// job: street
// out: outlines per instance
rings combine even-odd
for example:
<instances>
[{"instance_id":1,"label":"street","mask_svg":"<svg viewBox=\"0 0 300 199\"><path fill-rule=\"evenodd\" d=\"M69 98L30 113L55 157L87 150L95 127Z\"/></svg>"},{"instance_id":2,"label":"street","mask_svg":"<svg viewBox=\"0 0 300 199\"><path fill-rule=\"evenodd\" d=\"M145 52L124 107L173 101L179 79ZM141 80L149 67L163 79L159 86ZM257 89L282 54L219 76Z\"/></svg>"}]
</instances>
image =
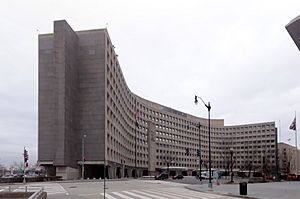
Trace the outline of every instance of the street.
<instances>
[{"instance_id":1,"label":"street","mask_svg":"<svg viewBox=\"0 0 300 199\"><path fill-rule=\"evenodd\" d=\"M205 193L192 190L185 188L188 184L170 182L168 181L142 180L129 180L127 181L107 181L106 185L106 189L105 198L112 199L138 199L136 198L145 199L180 199L184 198L189 199L212 199L216 198L221 199L233 199L233 197L223 196L217 194L211 193ZM34 187L43 187L48 194L48 199L61 199L65 198L80 199L95 199L104 198L103 185L103 181L99 182L95 181L85 182L76 181L78 182L66 182L44 183L28 183L27 186ZM13 185L11 189L13 191L17 190L20 191L24 190L24 185ZM8 185L4 187L0 187L0 192L4 188L8 189Z\"/></svg>"},{"instance_id":2,"label":"street","mask_svg":"<svg viewBox=\"0 0 300 199\"><path fill-rule=\"evenodd\" d=\"M154 180L137 180L131 179L119 181L113 180L106 181L105 197L109 199L134 199L139 198L146 199L150 199L154 198L159 199L179 199L183 198L190 199L212 199L216 198L221 199L234 199L230 196L239 196L239 186L237 178L234 184L226 184L227 180L222 180L217 182L213 179L213 190L209 189L207 185L207 180L205 180L201 183L192 177L186 177L182 180L170 180L166 181ZM61 199L65 198L80 199L95 199L104 198L103 181L98 181L75 181L49 182L18 184L11 185L3 184L0 185L0 192L8 191L17 192L25 191L25 185L28 191L35 191L41 188L44 188L48 195L48 199ZM300 187L300 182L294 181L288 181L286 182L256 183L247 185L248 192L247 196L254 198L271 199L298 199L300 194L299 185Z\"/></svg>"}]
</instances>

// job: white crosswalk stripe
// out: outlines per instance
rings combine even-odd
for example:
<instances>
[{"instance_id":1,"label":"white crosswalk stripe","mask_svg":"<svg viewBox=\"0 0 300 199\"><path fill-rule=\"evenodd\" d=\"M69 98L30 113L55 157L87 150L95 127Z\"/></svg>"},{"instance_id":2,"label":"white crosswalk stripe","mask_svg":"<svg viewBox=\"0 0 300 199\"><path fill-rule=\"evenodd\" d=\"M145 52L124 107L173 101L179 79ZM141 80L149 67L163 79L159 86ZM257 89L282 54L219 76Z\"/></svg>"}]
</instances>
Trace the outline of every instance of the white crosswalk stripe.
<instances>
[{"instance_id":1,"label":"white crosswalk stripe","mask_svg":"<svg viewBox=\"0 0 300 199\"><path fill-rule=\"evenodd\" d=\"M111 196L110 194L106 193L105 196L105 198L110 199L118 199L116 198ZM100 195L104 196L104 193L100 193Z\"/></svg>"},{"instance_id":2,"label":"white crosswalk stripe","mask_svg":"<svg viewBox=\"0 0 300 199\"><path fill-rule=\"evenodd\" d=\"M49 195L54 194L63 194L63 193L67 194L67 192L60 184L56 183L51 183L47 184L43 184L44 191L46 191L48 195L51 194Z\"/></svg>"},{"instance_id":3,"label":"white crosswalk stripe","mask_svg":"<svg viewBox=\"0 0 300 199\"><path fill-rule=\"evenodd\" d=\"M161 191L155 190L151 191L153 190L145 190L143 191L148 192L153 194L157 193L156 194L158 193L164 196L171 197L173 199L194 199L193 197L185 196L180 194L176 194L174 193Z\"/></svg>"},{"instance_id":4,"label":"white crosswalk stripe","mask_svg":"<svg viewBox=\"0 0 300 199\"><path fill-rule=\"evenodd\" d=\"M47 192L48 195L55 194L67 194L67 192L60 184L56 183L45 183L41 184L35 183L37 184L32 184L29 186L34 187L43 188L45 192Z\"/></svg>"},{"instance_id":5,"label":"white crosswalk stripe","mask_svg":"<svg viewBox=\"0 0 300 199\"><path fill-rule=\"evenodd\" d=\"M168 191L176 194L180 194L184 193L185 196L189 196L193 197L197 196L197 198L202 199L200 198L206 199L210 199L219 198L223 196L211 194L200 192L193 191L191 190L181 189L175 188L177 189L172 188L170 189L168 189Z\"/></svg>"},{"instance_id":6,"label":"white crosswalk stripe","mask_svg":"<svg viewBox=\"0 0 300 199\"><path fill-rule=\"evenodd\" d=\"M152 198L163 199L167 199L169 198L153 195L155 194L149 194L141 191L135 190L133 190L133 192L142 194L143 195L150 196Z\"/></svg>"},{"instance_id":7,"label":"white crosswalk stripe","mask_svg":"<svg viewBox=\"0 0 300 199\"><path fill-rule=\"evenodd\" d=\"M126 195L116 192L112 192L113 194L118 196L124 199L134 199L134 198L126 196Z\"/></svg>"},{"instance_id":8,"label":"white crosswalk stripe","mask_svg":"<svg viewBox=\"0 0 300 199\"><path fill-rule=\"evenodd\" d=\"M0 190L0 192L7 191L8 191L9 187L1 187Z\"/></svg>"},{"instance_id":9,"label":"white crosswalk stripe","mask_svg":"<svg viewBox=\"0 0 300 199\"><path fill-rule=\"evenodd\" d=\"M35 192L39 190L40 190L41 187L31 186L25 186L27 187L23 186L19 186L21 187L18 187L12 191L15 192L25 192L27 188L27 192Z\"/></svg>"},{"instance_id":10,"label":"white crosswalk stripe","mask_svg":"<svg viewBox=\"0 0 300 199\"><path fill-rule=\"evenodd\" d=\"M209 199L209 198L202 195L201 193L197 192L196 192L192 194L186 192L188 191L183 191L185 192L161 192L164 194L175 196L187 199L196 199L194 198L201 199Z\"/></svg>"},{"instance_id":11,"label":"white crosswalk stripe","mask_svg":"<svg viewBox=\"0 0 300 199\"><path fill-rule=\"evenodd\" d=\"M48 184L39 185L33 184L34 185L22 186L16 187L11 191L16 192L25 192L27 187L27 192L35 192L43 188L45 192L47 192L48 195L55 194L67 194L67 191L60 185L56 183L50 183Z\"/></svg>"},{"instance_id":12,"label":"white crosswalk stripe","mask_svg":"<svg viewBox=\"0 0 300 199\"><path fill-rule=\"evenodd\" d=\"M141 195L133 193L131 192L133 191L122 191L122 192L135 197L143 199L153 199L142 195Z\"/></svg>"},{"instance_id":13,"label":"white crosswalk stripe","mask_svg":"<svg viewBox=\"0 0 300 199\"><path fill-rule=\"evenodd\" d=\"M109 199L161 199L217 199L219 198L234 199L233 197L229 197L223 196L207 193L199 192L183 188L176 187L178 188L164 188L154 189L132 190L106 193L106 198ZM102 192L101 195L105 195Z\"/></svg>"}]
</instances>

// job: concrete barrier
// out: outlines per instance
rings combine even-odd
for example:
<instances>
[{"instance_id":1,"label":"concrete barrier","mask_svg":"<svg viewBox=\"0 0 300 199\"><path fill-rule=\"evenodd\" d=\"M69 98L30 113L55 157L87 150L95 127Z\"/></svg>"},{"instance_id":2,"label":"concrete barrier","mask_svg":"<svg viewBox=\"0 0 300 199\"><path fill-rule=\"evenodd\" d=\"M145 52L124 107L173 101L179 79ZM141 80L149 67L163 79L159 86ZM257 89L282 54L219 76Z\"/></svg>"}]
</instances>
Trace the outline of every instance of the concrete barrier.
<instances>
[{"instance_id":1,"label":"concrete barrier","mask_svg":"<svg viewBox=\"0 0 300 199\"><path fill-rule=\"evenodd\" d=\"M35 192L27 192L27 188L26 187L24 192L14 192L8 191L0 192L0 199L47 199L47 194L42 188Z\"/></svg>"}]
</instances>

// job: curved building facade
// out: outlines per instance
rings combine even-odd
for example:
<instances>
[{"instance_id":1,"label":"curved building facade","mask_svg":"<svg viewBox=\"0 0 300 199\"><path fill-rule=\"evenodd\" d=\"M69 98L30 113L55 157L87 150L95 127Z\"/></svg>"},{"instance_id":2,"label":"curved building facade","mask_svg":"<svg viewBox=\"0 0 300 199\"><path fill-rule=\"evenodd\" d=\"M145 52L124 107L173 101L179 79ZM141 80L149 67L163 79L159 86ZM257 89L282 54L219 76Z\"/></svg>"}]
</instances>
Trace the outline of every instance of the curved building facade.
<instances>
[{"instance_id":1,"label":"curved building facade","mask_svg":"<svg viewBox=\"0 0 300 199\"><path fill-rule=\"evenodd\" d=\"M106 177L111 178L153 175L167 168L171 168L186 175L192 175L199 167L199 158L197 154L197 149L201 148L202 170L208 169L208 120L190 115L142 98L130 91L123 75L113 46L106 29L102 29L82 31L73 31L66 21L54 21L54 33L39 35L39 101L38 160L40 164L46 167L49 175L62 176L66 179L80 178L83 172L85 178L101 178ZM220 170L227 170L232 166L235 171L257 170L267 170L274 171L276 162L275 153L277 141L275 123L271 122L230 126L224 126L224 119L211 119L211 167ZM231 153L234 157L231 163Z\"/></svg>"}]
</instances>

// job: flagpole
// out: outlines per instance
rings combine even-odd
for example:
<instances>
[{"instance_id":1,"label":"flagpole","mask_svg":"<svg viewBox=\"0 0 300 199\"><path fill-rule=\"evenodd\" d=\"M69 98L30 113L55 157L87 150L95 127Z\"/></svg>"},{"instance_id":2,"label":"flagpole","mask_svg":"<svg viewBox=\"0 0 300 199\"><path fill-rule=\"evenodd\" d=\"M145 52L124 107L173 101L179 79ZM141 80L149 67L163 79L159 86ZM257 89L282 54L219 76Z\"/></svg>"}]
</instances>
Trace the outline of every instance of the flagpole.
<instances>
[{"instance_id":1,"label":"flagpole","mask_svg":"<svg viewBox=\"0 0 300 199\"><path fill-rule=\"evenodd\" d=\"M26 164L25 160L26 150L25 145L24 147L23 154L24 152L23 157L23 183L25 184L26 183L25 172L25 167L26 169L25 164Z\"/></svg>"}]
</instances>

